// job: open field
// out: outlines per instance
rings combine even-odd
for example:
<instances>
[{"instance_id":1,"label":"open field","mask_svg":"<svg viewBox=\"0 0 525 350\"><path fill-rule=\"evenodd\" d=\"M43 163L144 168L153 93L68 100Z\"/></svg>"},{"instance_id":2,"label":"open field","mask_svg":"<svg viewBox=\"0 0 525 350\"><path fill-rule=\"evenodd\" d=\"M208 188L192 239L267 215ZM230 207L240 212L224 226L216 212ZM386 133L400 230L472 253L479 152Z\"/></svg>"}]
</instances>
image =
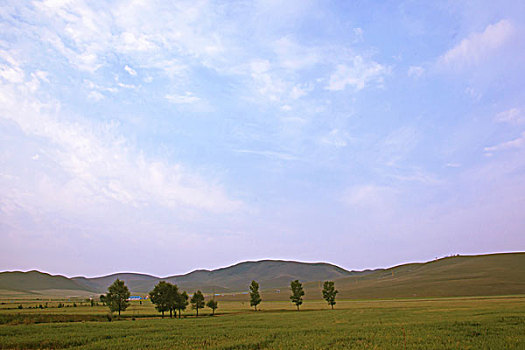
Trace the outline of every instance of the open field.
<instances>
[{"instance_id":1,"label":"open field","mask_svg":"<svg viewBox=\"0 0 525 350\"><path fill-rule=\"evenodd\" d=\"M74 301L67 302L65 307L41 309L27 308L39 305L43 300L17 300L2 305L0 316L4 324L0 325L0 348L22 349L34 348L117 349L169 348L188 349L278 349L300 348L304 349L385 348L410 349L433 348L491 349L500 348L525 349L525 295L518 296L382 300L339 300L335 310L330 310L323 301L306 301L300 312L294 311L294 306L289 302L262 302L260 312L250 311L248 303L240 301L219 301L219 314L214 317L207 316L208 309L204 310L203 317L195 318L193 309L186 312L183 319L160 319L150 303L146 302L141 305L136 301L123 315L123 320L107 322L107 309L101 306L90 307L86 304L75 307L71 306ZM24 308L20 310L11 307L24 301Z\"/></svg>"}]
</instances>

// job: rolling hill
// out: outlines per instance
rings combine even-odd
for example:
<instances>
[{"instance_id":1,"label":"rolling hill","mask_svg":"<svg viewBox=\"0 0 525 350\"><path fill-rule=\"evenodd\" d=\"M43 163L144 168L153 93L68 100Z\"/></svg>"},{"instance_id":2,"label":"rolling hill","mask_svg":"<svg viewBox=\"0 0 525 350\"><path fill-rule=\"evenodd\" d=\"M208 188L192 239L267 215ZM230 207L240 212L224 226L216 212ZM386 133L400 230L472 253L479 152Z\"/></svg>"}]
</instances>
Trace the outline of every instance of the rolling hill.
<instances>
[{"instance_id":1,"label":"rolling hill","mask_svg":"<svg viewBox=\"0 0 525 350\"><path fill-rule=\"evenodd\" d=\"M33 291L58 290L84 290L83 287L73 280L61 275L52 275L33 270L28 272L10 271L0 273L0 289L29 293L36 293Z\"/></svg>"},{"instance_id":2,"label":"rolling hill","mask_svg":"<svg viewBox=\"0 0 525 350\"><path fill-rule=\"evenodd\" d=\"M364 276L352 276L336 280L336 288L340 291L338 298L395 298L418 297L446 297L525 294L525 253L506 253L474 256L452 256L425 263L418 263L406 264L383 270L379 270ZM305 285L306 293L319 298L321 291L318 284L310 283Z\"/></svg>"},{"instance_id":3,"label":"rolling hill","mask_svg":"<svg viewBox=\"0 0 525 350\"><path fill-rule=\"evenodd\" d=\"M114 282L117 278L124 281L133 293L147 293L152 290L155 284L162 280L176 284L182 289L189 291L199 289L206 293L223 293L245 291L252 280L256 279L267 288L280 287L288 284L296 278L306 282L322 279L335 279L360 274L365 274L369 272L351 272L327 263L306 263L289 261L265 260L254 262L244 262L228 267L212 270L197 270L184 275L177 275L162 278L144 274L132 273L119 273L106 276L93 278L79 277L67 278L63 276L54 276L36 271L24 272L0 272L0 289L16 291L24 291L32 293L43 290L57 290L61 289L86 291L95 294L104 293L110 284Z\"/></svg>"},{"instance_id":4,"label":"rolling hill","mask_svg":"<svg viewBox=\"0 0 525 350\"><path fill-rule=\"evenodd\" d=\"M130 290L134 292L141 292L148 293L152 288L145 290L142 285L153 286L161 279L157 277L145 274L131 273L116 273L110 275L92 278L80 277L73 277L72 280L83 287L86 290L93 291L99 293L104 293L111 284L117 279L124 281Z\"/></svg>"},{"instance_id":5,"label":"rolling hill","mask_svg":"<svg viewBox=\"0 0 525 350\"><path fill-rule=\"evenodd\" d=\"M289 284L291 280L298 279L305 281L316 281L320 279L335 279L363 273L347 271L337 266L325 263L305 263L289 261L265 260L254 262L244 262L231 266L214 270L197 270L184 275L178 275L161 278L148 275L130 274L116 274L104 277L87 279L81 278L73 278L78 282L82 282L86 287L102 293L117 278L124 280L131 290L137 293L148 293L158 281L164 280L177 285L183 290L194 290L198 289L208 293L214 292L221 293L244 291L252 280L256 279L267 288L277 287Z\"/></svg>"},{"instance_id":6,"label":"rolling hill","mask_svg":"<svg viewBox=\"0 0 525 350\"><path fill-rule=\"evenodd\" d=\"M246 291L251 281L256 279L263 288L275 288L289 285L290 282L296 279L307 282L330 279L337 279L348 276L366 274L366 272L347 271L337 266L325 263L305 263L289 261L271 260L262 260L264 261L244 262L228 267L210 271L206 270L198 270L185 275L168 277L166 280L188 289L195 289L202 285L202 289L209 291L223 292L234 291Z\"/></svg>"},{"instance_id":7,"label":"rolling hill","mask_svg":"<svg viewBox=\"0 0 525 350\"><path fill-rule=\"evenodd\" d=\"M321 299L321 281L334 280L339 293L338 298L365 299L380 298L432 297L494 295L525 294L525 253L504 253L485 255L448 257L424 263L409 263L386 269L358 271L348 271L337 266L325 263L304 263L291 261L269 260L244 262L231 266L214 270L197 270L184 275L171 276L162 278L144 274L130 273L121 273L95 278L54 276L36 271L22 272L0 272L0 290L6 290L18 293L58 293L97 294L104 293L109 285L117 278L124 280L133 293L144 294L150 291L158 281L163 280L176 284L183 290L192 291L199 289L206 293L238 293L223 298L245 298L237 292L245 292L251 280L257 280L263 291L263 297L267 300L288 300L288 293L277 293L276 290L288 290L290 281L298 279L304 283L307 299Z\"/></svg>"}]
</instances>

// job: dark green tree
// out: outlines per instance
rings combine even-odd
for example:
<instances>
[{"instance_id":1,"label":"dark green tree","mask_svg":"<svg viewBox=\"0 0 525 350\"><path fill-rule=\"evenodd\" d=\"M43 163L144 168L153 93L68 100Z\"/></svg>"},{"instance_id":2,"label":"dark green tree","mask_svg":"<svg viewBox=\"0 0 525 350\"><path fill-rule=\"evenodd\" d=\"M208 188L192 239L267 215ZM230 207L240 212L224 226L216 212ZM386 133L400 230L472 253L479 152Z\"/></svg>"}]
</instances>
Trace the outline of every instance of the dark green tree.
<instances>
[{"instance_id":1,"label":"dark green tree","mask_svg":"<svg viewBox=\"0 0 525 350\"><path fill-rule=\"evenodd\" d=\"M105 305L106 305L107 300L106 299L106 295L102 294L103 295L100 295L99 299L102 304Z\"/></svg>"},{"instance_id":2,"label":"dark green tree","mask_svg":"<svg viewBox=\"0 0 525 350\"><path fill-rule=\"evenodd\" d=\"M194 293L190 301L192 305L192 308L196 310L196 315L198 318L198 311L200 308L204 308L205 304L204 299L204 297L201 291L199 289L198 291Z\"/></svg>"},{"instance_id":3,"label":"dark green tree","mask_svg":"<svg viewBox=\"0 0 525 350\"><path fill-rule=\"evenodd\" d=\"M176 307L177 302L180 296L179 290L177 285L171 285L170 283L171 288L170 295L170 319L172 316L172 312L173 312L175 317L177 316Z\"/></svg>"},{"instance_id":4,"label":"dark green tree","mask_svg":"<svg viewBox=\"0 0 525 350\"><path fill-rule=\"evenodd\" d=\"M249 286L250 290L249 295L250 293L250 306L252 306L256 309L254 310L257 311L257 305L260 304L262 300L260 296L259 289L259 284L255 281L253 280Z\"/></svg>"},{"instance_id":5,"label":"dark green tree","mask_svg":"<svg viewBox=\"0 0 525 350\"><path fill-rule=\"evenodd\" d=\"M322 291L323 297L331 307L333 309L336 303L335 299L338 292L335 288L334 282L332 281L325 281L323 286L323 290Z\"/></svg>"},{"instance_id":6,"label":"dark green tree","mask_svg":"<svg viewBox=\"0 0 525 350\"><path fill-rule=\"evenodd\" d=\"M172 309L175 299L173 293L173 286L169 283L164 281L160 281L149 294L151 302L155 305L155 307L158 311L162 313L162 319L164 316L164 311L170 311L170 318L171 316Z\"/></svg>"},{"instance_id":7,"label":"dark green tree","mask_svg":"<svg viewBox=\"0 0 525 350\"><path fill-rule=\"evenodd\" d=\"M106 303L109 307L111 312L118 311L120 317L121 311L125 311L129 304L128 300L130 296L130 292L128 288L123 281L117 279L110 287L109 285L108 291L106 295Z\"/></svg>"},{"instance_id":8,"label":"dark green tree","mask_svg":"<svg viewBox=\"0 0 525 350\"><path fill-rule=\"evenodd\" d=\"M188 295L185 291L183 292L178 294L174 304L175 310L176 308L179 312L179 320L181 317L181 311L185 310L188 304Z\"/></svg>"},{"instance_id":9,"label":"dark green tree","mask_svg":"<svg viewBox=\"0 0 525 350\"><path fill-rule=\"evenodd\" d=\"M297 309L299 312L299 307L303 302L302 296L305 294L301 283L297 280L291 282L291 290L292 294L290 298L294 304L296 304Z\"/></svg>"},{"instance_id":10,"label":"dark green tree","mask_svg":"<svg viewBox=\"0 0 525 350\"><path fill-rule=\"evenodd\" d=\"M218 307L218 302L213 299L209 300L206 304L206 306L212 309L212 314L213 316L215 311Z\"/></svg>"}]
</instances>

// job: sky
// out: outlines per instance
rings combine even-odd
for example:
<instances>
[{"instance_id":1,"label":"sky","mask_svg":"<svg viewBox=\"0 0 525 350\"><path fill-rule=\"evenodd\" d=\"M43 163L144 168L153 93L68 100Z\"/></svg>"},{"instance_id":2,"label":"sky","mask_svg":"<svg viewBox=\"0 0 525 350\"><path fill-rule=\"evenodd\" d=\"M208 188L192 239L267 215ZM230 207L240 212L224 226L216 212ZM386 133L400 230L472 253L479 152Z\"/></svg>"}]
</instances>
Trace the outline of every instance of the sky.
<instances>
[{"instance_id":1,"label":"sky","mask_svg":"<svg viewBox=\"0 0 525 350\"><path fill-rule=\"evenodd\" d=\"M0 270L38 270L70 276L97 276L125 270L164 276L185 273L198 268L218 268L246 260L277 259L330 262L347 269L386 267L413 261L426 261L453 254L525 251L525 2L521 1L206 1L99 1L65 0L30 1L6 0L0 6Z\"/></svg>"}]
</instances>

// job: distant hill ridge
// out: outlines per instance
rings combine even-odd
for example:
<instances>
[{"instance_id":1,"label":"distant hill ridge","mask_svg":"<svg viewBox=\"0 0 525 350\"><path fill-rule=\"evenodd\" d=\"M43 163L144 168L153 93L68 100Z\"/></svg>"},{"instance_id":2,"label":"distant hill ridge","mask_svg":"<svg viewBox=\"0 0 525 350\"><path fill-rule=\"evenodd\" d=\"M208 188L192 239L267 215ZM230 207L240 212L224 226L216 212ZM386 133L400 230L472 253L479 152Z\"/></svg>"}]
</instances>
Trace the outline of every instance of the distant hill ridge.
<instances>
[{"instance_id":1,"label":"distant hill ridge","mask_svg":"<svg viewBox=\"0 0 525 350\"><path fill-rule=\"evenodd\" d=\"M249 283L255 279L266 288L276 288L286 286L291 280L298 279L305 282L323 279L335 279L368 272L348 271L340 267L327 263L311 263L279 260L244 261L234 265L213 270L199 269L183 275L177 275L165 277L158 277L146 274L132 273L117 273L105 276L91 278L81 277L68 278L64 276L47 274L36 271L24 272L0 272L0 289L31 292L57 289L78 290L95 293L102 293L106 291L108 286L117 278L124 281L131 291L137 293L147 293L161 280L177 284L181 288L187 290L200 289L206 292L234 292L245 291Z\"/></svg>"},{"instance_id":2,"label":"distant hill ridge","mask_svg":"<svg viewBox=\"0 0 525 350\"><path fill-rule=\"evenodd\" d=\"M34 270L26 272L15 271L1 272L0 275L0 289L18 291L22 291L32 293L36 290L62 289L69 290L80 290L84 289L83 286L79 284L75 281L64 276L58 275L52 275Z\"/></svg>"},{"instance_id":3,"label":"distant hill ridge","mask_svg":"<svg viewBox=\"0 0 525 350\"><path fill-rule=\"evenodd\" d=\"M309 298L320 298L320 281L334 280L342 298L376 298L430 296L451 296L525 294L525 253L503 253L498 254L448 257L424 263L409 263L386 269L350 271L329 263L309 263L280 260L249 261L213 270L196 270L187 274L164 277L159 277L136 273L118 273L94 278L78 277L69 278L35 271L23 272L0 272L0 290L17 292L49 294L59 291L70 293L77 291L81 294L97 294L104 293L109 285L118 278L124 281L133 293L148 293L156 283L162 280L177 284L181 289L189 291L199 289L206 293L245 292L251 280L258 280L262 289L268 291L289 287L290 281L298 279L304 283ZM285 293L280 296L267 295L267 297L283 298Z\"/></svg>"}]
</instances>

